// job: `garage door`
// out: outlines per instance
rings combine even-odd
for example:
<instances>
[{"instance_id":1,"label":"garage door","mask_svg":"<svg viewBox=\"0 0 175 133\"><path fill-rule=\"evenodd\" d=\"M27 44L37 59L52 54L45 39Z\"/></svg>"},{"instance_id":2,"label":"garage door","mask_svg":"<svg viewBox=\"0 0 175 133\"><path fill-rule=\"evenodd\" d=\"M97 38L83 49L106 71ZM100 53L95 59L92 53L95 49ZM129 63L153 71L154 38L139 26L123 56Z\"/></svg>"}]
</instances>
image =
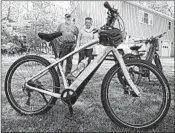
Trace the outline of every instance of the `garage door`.
<instances>
[{"instance_id":1,"label":"garage door","mask_svg":"<svg viewBox=\"0 0 175 133\"><path fill-rule=\"evenodd\" d=\"M169 49L170 45L168 41L163 41L162 46L162 56L165 57L169 57Z\"/></svg>"}]
</instances>

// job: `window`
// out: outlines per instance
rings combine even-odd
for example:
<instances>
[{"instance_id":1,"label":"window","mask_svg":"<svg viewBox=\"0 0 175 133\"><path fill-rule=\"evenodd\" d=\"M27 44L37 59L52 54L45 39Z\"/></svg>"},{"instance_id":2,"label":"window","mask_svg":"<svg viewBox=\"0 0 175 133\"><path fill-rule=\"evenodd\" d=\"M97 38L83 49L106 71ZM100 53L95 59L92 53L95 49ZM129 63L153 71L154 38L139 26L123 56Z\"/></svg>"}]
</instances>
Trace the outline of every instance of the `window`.
<instances>
[{"instance_id":1,"label":"window","mask_svg":"<svg viewBox=\"0 0 175 133\"><path fill-rule=\"evenodd\" d=\"M153 26L153 15L149 13L142 10L139 10L139 22L142 23Z\"/></svg>"},{"instance_id":2,"label":"window","mask_svg":"<svg viewBox=\"0 0 175 133\"><path fill-rule=\"evenodd\" d=\"M146 13L144 13L144 23L148 24L148 14Z\"/></svg>"},{"instance_id":3,"label":"window","mask_svg":"<svg viewBox=\"0 0 175 133\"><path fill-rule=\"evenodd\" d=\"M170 21L169 21L168 25L168 29L171 30L171 25L172 25Z\"/></svg>"}]
</instances>

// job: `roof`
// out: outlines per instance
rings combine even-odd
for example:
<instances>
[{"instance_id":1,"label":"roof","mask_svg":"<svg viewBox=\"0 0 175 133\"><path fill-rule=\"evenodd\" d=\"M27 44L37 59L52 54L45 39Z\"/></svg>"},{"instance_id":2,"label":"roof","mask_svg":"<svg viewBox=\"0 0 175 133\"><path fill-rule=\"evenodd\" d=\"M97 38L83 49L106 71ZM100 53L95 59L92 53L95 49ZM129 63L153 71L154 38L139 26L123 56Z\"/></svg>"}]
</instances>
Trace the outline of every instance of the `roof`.
<instances>
[{"instance_id":1,"label":"roof","mask_svg":"<svg viewBox=\"0 0 175 133\"><path fill-rule=\"evenodd\" d=\"M152 12L158 15L168 19L174 21L174 18L173 18L169 16L167 16L167 15L152 9L141 5L138 3L130 1L124 1L126 2L141 8L148 11Z\"/></svg>"}]
</instances>

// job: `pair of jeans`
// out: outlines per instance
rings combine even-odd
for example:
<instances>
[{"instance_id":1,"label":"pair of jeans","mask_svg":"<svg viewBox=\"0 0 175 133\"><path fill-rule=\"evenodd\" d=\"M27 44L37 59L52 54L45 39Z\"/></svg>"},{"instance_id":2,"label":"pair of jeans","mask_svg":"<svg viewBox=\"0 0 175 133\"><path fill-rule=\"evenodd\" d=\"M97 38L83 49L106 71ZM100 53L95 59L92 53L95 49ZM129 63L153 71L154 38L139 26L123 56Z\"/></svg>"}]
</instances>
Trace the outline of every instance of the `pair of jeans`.
<instances>
[{"instance_id":1,"label":"pair of jeans","mask_svg":"<svg viewBox=\"0 0 175 133\"><path fill-rule=\"evenodd\" d=\"M60 53L59 54L59 58L61 58L68 54L74 50L73 45L74 44L69 45L63 44L61 47ZM67 74L71 73L72 66L72 62L73 56L71 56L67 58L66 61L66 69L65 74L67 77ZM61 63L62 67L63 65L63 60Z\"/></svg>"},{"instance_id":2,"label":"pair of jeans","mask_svg":"<svg viewBox=\"0 0 175 133\"><path fill-rule=\"evenodd\" d=\"M89 65L93 57L92 55L93 51L93 48L89 49L85 49L79 52L79 59L78 63L79 63L84 59L87 57L88 57L88 65Z\"/></svg>"}]
</instances>

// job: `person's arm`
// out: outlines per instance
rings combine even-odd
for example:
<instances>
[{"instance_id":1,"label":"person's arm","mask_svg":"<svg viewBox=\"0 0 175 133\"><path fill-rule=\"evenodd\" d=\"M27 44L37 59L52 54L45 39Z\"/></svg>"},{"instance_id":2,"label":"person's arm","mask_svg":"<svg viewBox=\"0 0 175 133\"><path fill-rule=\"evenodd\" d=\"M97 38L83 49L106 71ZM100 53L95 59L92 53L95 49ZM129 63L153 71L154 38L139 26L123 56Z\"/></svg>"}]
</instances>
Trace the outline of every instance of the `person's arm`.
<instances>
[{"instance_id":1,"label":"person's arm","mask_svg":"<svg viewBox=\"0 0 175 133\"><path fill-rule=\"evenodd\" d=\"M92 31L93 36L92 39L96 38L95 37Z\"/></svg>"},{"instance_id":2,"label":"person's arm","mask_svg":"<svg viewBox=\"0 0 175 133\"><path fill-rule=\"evenodd\" d=\"M75 25L74 29L75 27L73 35L74 33L75 36L75 43L73 47L79 47L78 40L79 36L78 38L79 34L79 31L77 27Z\"/></svg>"},{"instance_id":3,"label":"person's arm","mask_svg":"<svg viewBox=\"0 0 175 133\"><path fill-rule=\"evenodd\" d=\"M78 28L75 26L75 30L76 42L77 43L79 32Z\"/></svg>"},{"instance_id":4,"label":"person's arm","mask_svg":"<svg viewBox=\"0 0 175 133\"><path fill-rule=\"evenodd\" d=\"M80 42L82 38L82 32L80 31L78 36L77 39L77 45L75 46L80 47Z\"/></svg>"}]
</instances>

